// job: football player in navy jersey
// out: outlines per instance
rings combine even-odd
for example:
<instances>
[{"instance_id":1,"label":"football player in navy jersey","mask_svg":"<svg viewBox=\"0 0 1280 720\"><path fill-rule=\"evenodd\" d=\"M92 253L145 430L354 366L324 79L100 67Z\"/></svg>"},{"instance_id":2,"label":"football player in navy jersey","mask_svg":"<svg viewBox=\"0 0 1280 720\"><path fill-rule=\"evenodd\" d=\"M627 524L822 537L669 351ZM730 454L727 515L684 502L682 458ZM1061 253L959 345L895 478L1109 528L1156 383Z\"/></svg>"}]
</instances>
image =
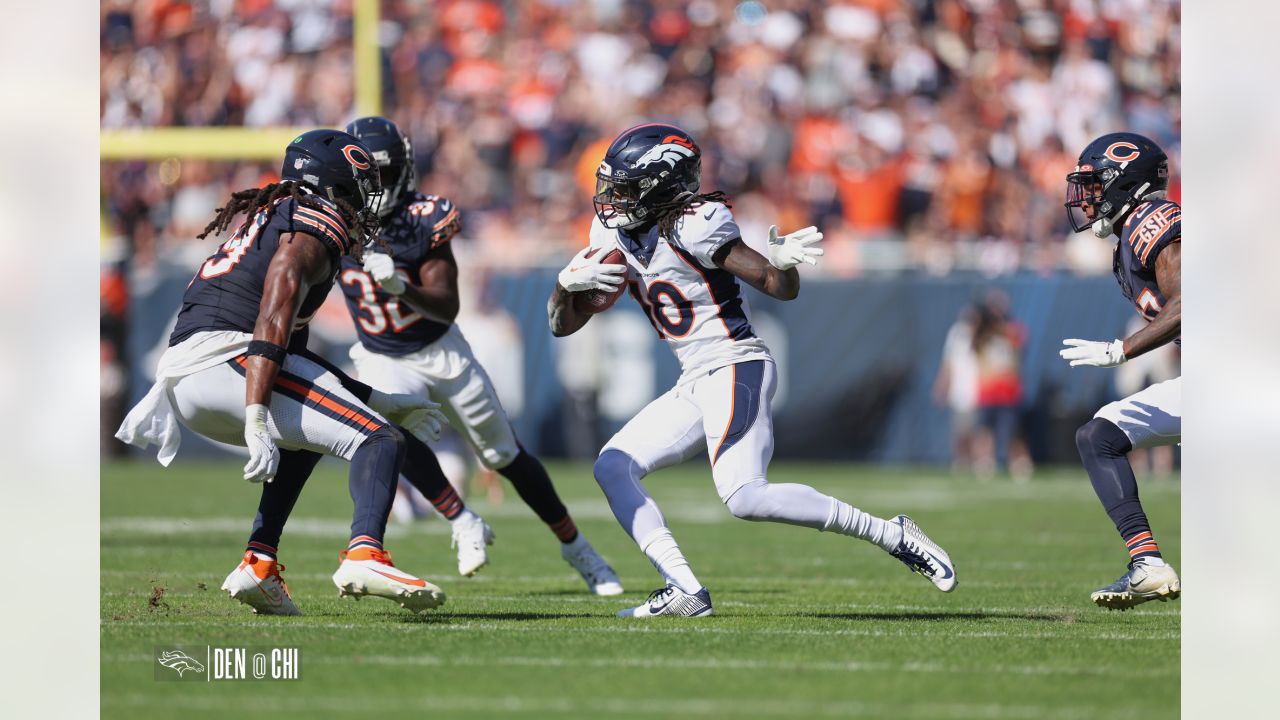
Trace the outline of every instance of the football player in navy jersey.
<instances>
[{"instance_id":1,"label":"football player in navy jersey","mask_svg":"<svg viewBox=\"0 0 1280 720\"><path fill-rule=\"evenodd\" d=\"M1067 176L1067 212L1076 233L1090 227L1100 239L1118 235L1112 267L1122 292L1148 324L1127 338L1110 342L1066 339L1060 355L1074 366L1113 367L1168 343L1180 341L1180 206L1164 197L1168 182L1167 155L1151 140L1132 132L1106 134L1091 142L1080 155L1075 170ZM1163 558L1139 499L1135 476L1126 456L1131 449L1180 443L1181 430L1180 377L1157 384L1105 406L1077 431L1076 443L1092 485L1124 541L1130 557L1129 570L1115 582L1092 593L1091 600L1099 606L1123 610L1148 601L1176 599L1181 592L1179 576Z\"/></svg>"},{"instance_id":2,"label":"football player in navy jersey","mask_svg":"<svg viewBox=\"0 0 1280 720\"><path fill-rule=\"evenodd\" d=\"M614 595L624 592L617 575L578 530L540 461L520 446L490 380L454 321L459 309L457 268L450 241L460 228L458 209L446 198L417 192L411 143L390 119L366 116L349 124L346 130L368 146L380 171L385 192L377 207L382 221L380 248L362 258L344 257L339 281L360 340L350 351L361 381L386 392L402 393L438 401L450 424L465 437L483 464L509 479L520 496L559 539L562 557L580 573L593 594ZM493 531L479 518L467 512L451 520L460 574L472 576L487 562L486 545L493 542Z\"/></svg>"},{"instance_id":3,"label":"football player in navy jersey","mask_svg":"<svg viewBox=\"0 0 1280 720\"><path fill-rule=\"evenodd\" d=\"M334 284L342 257L358 256L377 233L377 218L372 208L383 190L370 150L356 138L337 130L315 130L301 134L286 149L280 182L235 193L200 236L224 232L241 212L246 218L216 252L204 262L189 285L168 348L160 362L154 387L124 421L116 437L141 447L159 444L158 460L167 466L178 450L179 423L211 439L248 448L250 457L243 478L265 485L244 559L221 587L262 614L299 615L281 575L276 550L286 520L311 471L324 453L350 461L350 492L355 508L349 545L333 578L342 595L386 597L413 611L439 606L445 599L441 589L394 566L381 543L402 462L411 475L423 479L425 491L448 485L432 453L420 440L392 425L398 423L430 438L437 438L442 417L434 404L421 398L378 392L352 380L306 350L307 324Z\"/></svg>"}]
</instances>

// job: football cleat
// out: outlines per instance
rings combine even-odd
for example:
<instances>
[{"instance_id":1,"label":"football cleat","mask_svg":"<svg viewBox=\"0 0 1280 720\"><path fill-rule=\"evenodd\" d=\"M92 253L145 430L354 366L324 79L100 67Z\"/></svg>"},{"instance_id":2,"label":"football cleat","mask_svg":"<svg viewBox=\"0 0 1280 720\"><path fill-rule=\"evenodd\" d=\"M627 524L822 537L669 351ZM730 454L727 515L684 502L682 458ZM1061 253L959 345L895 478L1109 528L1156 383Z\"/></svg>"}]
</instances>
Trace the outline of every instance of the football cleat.
<instances>
[{"instance_id":1,"label":"football cleat","mask_svg":"<svg viewBox=\"0 0 1280 720\"><path fill-rule=\"evenodd\" d=\"M561 544L562 558L578 571L593 594L603 596L612 596L622 594L624 590L619 578L613 569L594 549L580 532L575 540L566 544Z\"/></svg>"},{"instance_id":2,"label":"football cleat","mask_svg":"<svg viewBox=\"0 0 1280 720\"><path fill-rule=\"evenodd\" d=\"M338 588L340 597L351 596L358 600L361 596L370 595L390 599L404 608L416 612L437 607L445 603L445 594L441 588L395 567L388 552L367 546L362 546L339 554L342 561L332 580Z\"/></svg>"},{"instance_id":3,"label":"football cleat","mask_svg":"<svg viewBox=\"0 0 1280 720\"><path fill-rule=\"evenodd\" d=\"M486 546L493 544L495 536L493 531L481 517L472 515L471 519L460 519L452 524L452 537L451 546L457 550L458 573L465 577L473 576L488 563Z\"/></svg>"},{"instance_id":4,"label":"football cleat","mask_svg":"<svg viewBox=\"0 0 1280 720\"><path fill-rule=\"evenodd\" d=\"M912 570L926 577L941 591L950 592L955 588L957 581L954 565L945 551L925 534L922 529L906 515L899 515L889 522L900 525L902 529L902 539L899 544L890 554Z\"/></svg>"},{"instance_id":5,"label":"football cleat","mask_svg":"<svg viewBox=\"0 0 1280 720\"><path fill-rule=\"evenodd\" d=\"M232 598L250 606L256 614L273 615L301 615L300 611L293 602L287 586L280 574L285 568L275 560L259 556L247 550L238 567L229 574L220 588L228 592Z\"/></svg>"},{"instance_id":6,"label":"football cleat","mask_svg":"<svg viewBox=\"0 0 1280 720\"><path fill-rule=\"evenodd\" d=\"M1181 589L1179 578L1173 567L1167 564L1155 565L1140 561L1130 562L1128 571L1113 583L1093 592L1090 597L1096 605L1110 609L1126 610L1137 605L1153 600L1166 601L1179 598Z\"/></svg>"},{"instance_id":7,"label":"football cleat","mask_svg":"<svg viewBox=\"0 0 1280 720\"><path fill-rule=\"evenodd\" d=\"M695 594L685 593L673 584L653 591L645 602L637 607L619 611L617 617L651 618L664 615L686 617L701 617L714 615L709 592L705 587Z\"/></svg>"}]
</instances>

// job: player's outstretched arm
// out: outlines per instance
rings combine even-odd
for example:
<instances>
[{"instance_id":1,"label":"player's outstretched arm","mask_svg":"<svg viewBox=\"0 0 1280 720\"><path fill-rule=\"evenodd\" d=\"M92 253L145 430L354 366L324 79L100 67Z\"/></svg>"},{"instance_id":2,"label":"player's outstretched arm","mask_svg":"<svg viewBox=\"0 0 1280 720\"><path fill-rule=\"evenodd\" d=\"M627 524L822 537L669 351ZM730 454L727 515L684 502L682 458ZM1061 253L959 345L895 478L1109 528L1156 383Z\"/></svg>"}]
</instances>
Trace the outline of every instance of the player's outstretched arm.
<instances>
[{"instance_id":1,"label":"player's outstretched arm","mask_svg":"<svg viewBox=\"0 0 1280 720\"><path fill-rule=\"evenodd\" d=\"M729 272L761 292L780 300L791 300L798 296L800 281L796 266L802 262L815 264L824 251L815 246L824 236L815 227L811 226L782 237L777 236L777 226L771 226L768 247L769 255L767 259L738 239L728 242L713 254L712 260L717 266Z\"/></svg>"},{"instance_id":2,"label":"player's outstretched arm","mask_svg":"<svg viewBox=\"0 0 1280 720\"><path fill-rule=\"evenodd\" d=\"M1158 287L1165 298L1165 303L1155 318L1149 323L1124 341L1125 358L1131 359L1166 344L1179 336L1181 332L1180 254L1181 242L1174 242L1166 247L1157 257L1155 269Z\"/></svg>"}]
</instances>

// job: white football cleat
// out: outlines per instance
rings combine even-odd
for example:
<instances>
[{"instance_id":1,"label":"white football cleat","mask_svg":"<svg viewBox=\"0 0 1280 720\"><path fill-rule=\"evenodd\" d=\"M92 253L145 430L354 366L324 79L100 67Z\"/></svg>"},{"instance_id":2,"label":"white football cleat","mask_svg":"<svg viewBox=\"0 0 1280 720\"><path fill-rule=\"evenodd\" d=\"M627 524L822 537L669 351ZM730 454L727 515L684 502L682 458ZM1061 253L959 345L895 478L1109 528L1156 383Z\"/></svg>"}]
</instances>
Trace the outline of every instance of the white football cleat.
<instances>
[{"instance_id":1,"label":"white football cleat","mask_svg":"<svg viewBox=\"0 0 1280 720\"><path fill-rule=\"evenodd\" d=\"M714 615L709 592L705 587L695 594L686 593L674 585L667 585L666 587L653 591L644 603L636 607L617 612L618 617L650 618L664 615L688 617L702 617Z\"/></svg>"},{"instance_id":2,"label":"white football cleat","mask_svg":"<svg viewBox=\"0 0 1280 720\"><path fill-rule=\"evenodd\" d=\"M332 580L338 588L340 597L351 596L357 599L365 595L370 595L387 598L414 612L435 608L443 604L446 598L443 590L435 585L412 575L394 566L388 552L367 546L363 546L340 553L342 561Z\"/></svg>"},{"instance_id":3,"label":"white football cleat","mask_svg":"<svg viewBox=\"0 0 1280 720\"><path fill-rule=\"evenodd\" d=\"M579 572L593 594L603 596L612 596L622 594L624 590L619 578L611 567L580 533L571 543L561 543L561 557Z\"/></svg>"},{"instance_id":4,"label":"white football cleat","mask_svg":"<svg viewBox=\"0 0 1280 720\"><path fill-rule=\"evenodd\" d=\"M473 576L488 563L486 546L493 544L495 536L493 531L482 518L472 513L468 519L459 519L452 523L452 537L451 546L457 550L458 573L465 577Z\"/></svg>"},{"instance_id":5,"label":"white football cleat","mask_svg":"<svg viewBox=\"0 0 1280 720\"><path fill-rule=\"evenodd\" d=\"M239 566L229 574L220 588L228 592L232 598L250 606L256 614L297 616L302 614L292 600L288 589L280 574L285 568L278 561L259 556L247 550Z\"/></svg>"},{"instance_id":6,"label":"white football cleat","mask_svg":"<svg viewBox=\"0 0 1280 720\"><path fill-rule=\"evenodd\" d=\"M1181 590L1180 580L1175 570L1166 563L1157 565L1139 560L1131 563L1128 571L1115 582L1092 593L1090 598L1096 605L1110 609L1126 610L1137 605L1153 600L1166 601L1179 598Z\"/></svg>"},{"instance_id":7,"label":"white football cleat","mask_svg":"<svg viewBox=\"0 0 1280 720\"><path fill-rule=\"evenodd\" d=\"M903 536L899 544L890 554L911 569L927 578L941 591L950 592L955 588L957 581L954 565L945 551L925 534L922 529L906 515L899 515L889 522L901 525Z\"/></svg>"}]
</instances>

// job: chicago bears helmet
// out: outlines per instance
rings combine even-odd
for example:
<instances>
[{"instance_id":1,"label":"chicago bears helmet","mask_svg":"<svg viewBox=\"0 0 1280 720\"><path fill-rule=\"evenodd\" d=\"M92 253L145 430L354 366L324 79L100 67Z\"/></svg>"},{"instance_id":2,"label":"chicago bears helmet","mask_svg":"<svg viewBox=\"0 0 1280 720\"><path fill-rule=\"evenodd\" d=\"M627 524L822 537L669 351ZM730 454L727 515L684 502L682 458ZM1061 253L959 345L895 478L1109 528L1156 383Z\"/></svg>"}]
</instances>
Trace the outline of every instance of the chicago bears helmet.
<instances>
[{"instance_id":1,"label":"chicago bears helmet","mask_svg":"<svg viewBox=\"0 0 1280 720\"><path fill-rule=\"evenodd\" d=\"M1080 154L1075 170L1067 175L1067 214L1073 230L1078 233L1090 227L1098 237L1105 238L1146 195L1166 191L1168 183L1168 163L1166 154L1151 140L1135 133L1120 132L1103 135L1091 142Z\"/></svg>"},{"instance_id":2,"label":"chicago bears helmet","mask_svg":"<svg viewBox=\"0 0 1280 720\"><path fill-rule=\"evenodd\" d=\"M698 193L700 184L701 151L691 136L675 126L658 123L651 123L630 128L618 136L609 147L596 173L597 184L593 202L597 216L605 227L626 229L656 220L670 210L681 207L690 197Z\"/></svg>"},{"instance_id":3,"label":"chicago bears helmet","mask_svg":"<svg viewBox=\"0 0 1280 720\"><path fill-rule=\"evenodd\" d=\"M394 123L384 117L372 116L357 119L346 126L346 131L361 140L369 149L378 168L384 192L375 210L384 219L393 212L404 198L411 194L415 186L416 178L411 141Z\"/></svg>"},{"instance_id":4,"label":"chicago bears helmet","mask_svg":"<svg viewBox=\"0 0 1280 720\"><path fill-rule=\"evenodd\" d=\"M377 217L374 211L383 191L378 171L369 148L357 138L343 131L328 129L317 129L300 134L287 146L280 179L297 182L332 200L340 200L356 213L354 220L368 232L371 227L376 235Z\"/></svg>"}]
</instances>

